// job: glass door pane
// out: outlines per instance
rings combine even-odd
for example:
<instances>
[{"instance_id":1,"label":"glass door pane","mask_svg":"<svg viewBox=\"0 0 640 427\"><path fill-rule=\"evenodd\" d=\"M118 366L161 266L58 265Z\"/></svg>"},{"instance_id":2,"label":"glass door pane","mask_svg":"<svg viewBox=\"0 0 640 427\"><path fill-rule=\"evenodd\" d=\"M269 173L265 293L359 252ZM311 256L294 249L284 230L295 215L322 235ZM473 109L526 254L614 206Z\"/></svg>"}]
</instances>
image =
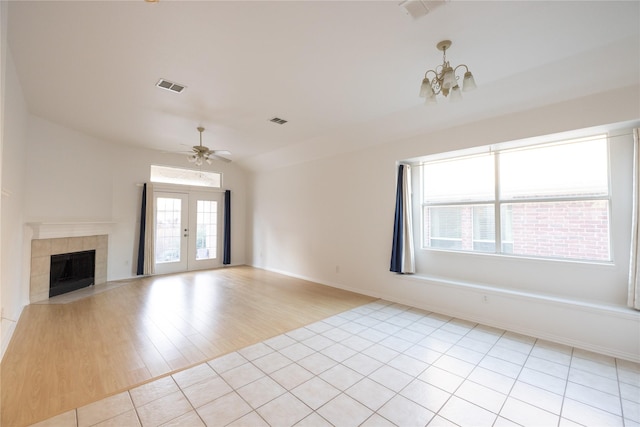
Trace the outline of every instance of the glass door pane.
<instances>
[{"instance_id":1,"label":"glass door pane","mask_svg":"<svg viewBox=\"0 0 640 427\"><path fill-rule=\"evenodd\" d=\"M205 200L197 200L197 220L196 229L197 233L196 250L196 260L214 259L217 258L218 226L218 205L217 201Z\"/></svg>"},{"instance_id":2,"label":"glass door pane","mask_svg":"<svg viewBox=\"0 0 640 427\"><path fill-rule=\"evenodd\" d=\"M157 197L156 222L156 227L155 240L156 238L155 253L156 263L175 262L180 261L181 231L182 204L181 199L162 197Z\"/></svg>"},{"instance_id":3,"label":"glass door pane","mask_svg":"<svg viewBox=\"0 0 640 427\"><path fill-rule=\"evenodd\" d=\"M177 193L154 193L155 204L154 246L155 252L155 267L156 273L161 274L183 271L187 269L187 253L186 249L189 236L187 220L188 216L187 194Z\"/></svg>"}]
</instances>

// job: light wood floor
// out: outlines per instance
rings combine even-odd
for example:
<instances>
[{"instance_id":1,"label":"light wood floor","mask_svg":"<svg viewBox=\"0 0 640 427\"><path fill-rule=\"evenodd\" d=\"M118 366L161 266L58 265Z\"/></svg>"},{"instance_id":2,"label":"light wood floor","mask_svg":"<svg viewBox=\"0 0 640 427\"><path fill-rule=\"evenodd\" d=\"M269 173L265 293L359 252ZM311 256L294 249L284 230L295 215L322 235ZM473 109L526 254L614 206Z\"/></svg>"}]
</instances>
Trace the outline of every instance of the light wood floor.
<instances>
[{"instance_id":1,"label":"light wood floor","mask_svg":"<svg viewBox=\"0 0 640 427\"><path fill-rule=\"evenodd\" d=\"M31 304L24 309L1 365L1 426L6 427L25 426L207 360L369 302L372 298L253 268L244 266L132 280L129 284L73 302L62 304Z\"/></svg>"}]
</instances>

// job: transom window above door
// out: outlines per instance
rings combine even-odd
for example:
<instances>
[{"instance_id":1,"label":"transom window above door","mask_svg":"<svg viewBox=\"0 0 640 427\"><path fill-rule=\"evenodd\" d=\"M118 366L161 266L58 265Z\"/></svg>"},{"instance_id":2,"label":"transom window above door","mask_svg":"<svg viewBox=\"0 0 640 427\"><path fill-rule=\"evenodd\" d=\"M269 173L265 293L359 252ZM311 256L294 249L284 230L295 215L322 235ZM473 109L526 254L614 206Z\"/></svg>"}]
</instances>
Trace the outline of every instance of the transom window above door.
<instances>
[{"instance_id":1,"label":"transom window above door","mask_svg":"<svg viewBox=\"0 0 640 427\"><path fill-rule=\"evenodd\" d=\"M174 167L155 165L151 165L150 176L151 182L158 183L215 188L221 188L222 184L222 174L218 172L214 172L188 169Z\"/></svg>"}]
</instances>

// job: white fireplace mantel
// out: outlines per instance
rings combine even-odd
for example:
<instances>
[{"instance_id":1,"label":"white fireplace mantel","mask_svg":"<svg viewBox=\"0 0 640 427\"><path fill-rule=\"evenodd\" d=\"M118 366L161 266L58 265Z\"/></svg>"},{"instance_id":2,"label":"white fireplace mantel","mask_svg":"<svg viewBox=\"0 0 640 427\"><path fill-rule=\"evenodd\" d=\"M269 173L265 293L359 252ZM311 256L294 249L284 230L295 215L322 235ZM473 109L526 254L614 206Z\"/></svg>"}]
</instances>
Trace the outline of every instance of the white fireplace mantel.
<instances>
[{"instance_id":1,"label":"white fireplace mantel","mask_svg":"<svg viewBox=\"0 0 640 427\"><path fill-rule=\"evenodd\" d=\"M32 230L32 239L45 239L71 237L79 237L99 235L110 235L116 224L115 222L33 222L25 224Z\"/></svg>"}]
</instances>

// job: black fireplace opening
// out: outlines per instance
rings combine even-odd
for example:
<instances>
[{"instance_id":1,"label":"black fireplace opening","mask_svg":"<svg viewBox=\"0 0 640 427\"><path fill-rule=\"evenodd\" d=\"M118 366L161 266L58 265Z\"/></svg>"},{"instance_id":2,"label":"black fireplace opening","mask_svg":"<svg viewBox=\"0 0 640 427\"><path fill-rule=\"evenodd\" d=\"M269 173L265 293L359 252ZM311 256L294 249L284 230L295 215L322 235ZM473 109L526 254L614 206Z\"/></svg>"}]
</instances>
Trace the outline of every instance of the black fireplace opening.
<instances>
[{"instance_id":1,"label":"black fireplace opening","mask_svg":"<svg viewBox=\"0 0 640 427\"><path fill-rule=\"evenodd\" d=\"M93 285L95 281L95 250L77 252L55 255L51 255L50 278L50 288L49 297L55 296Z\"/></svg>"}]
</instances>

